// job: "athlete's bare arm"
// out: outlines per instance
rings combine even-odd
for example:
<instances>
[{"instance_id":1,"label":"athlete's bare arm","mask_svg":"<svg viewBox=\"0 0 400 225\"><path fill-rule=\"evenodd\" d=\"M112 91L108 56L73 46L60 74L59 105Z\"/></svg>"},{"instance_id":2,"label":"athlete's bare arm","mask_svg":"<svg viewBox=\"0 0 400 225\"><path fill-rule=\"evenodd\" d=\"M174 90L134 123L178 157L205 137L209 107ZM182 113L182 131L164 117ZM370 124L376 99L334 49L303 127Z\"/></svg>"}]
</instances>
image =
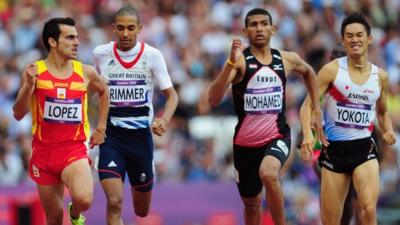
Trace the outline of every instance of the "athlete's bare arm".
<instances>
[{"instance_id":1,"label":"athlete's bare arm","mask_svg":"<svg viewBox=\"0 0 400 225\"><path fill-rule=\"evenodd\" d=\"M98 120L96 128L90 139L89 145L91 149L96 145L98 145L104 142L105 134L107 119L109 108L109 93L107 85L105 81L96 71L92 66L87 65L83 65L83 69L85 76L85 78L89 88L97 92L99 96L99 105Z\"/></svg>"},{"instance_id":2,"label":"athlete's bare arm","mask_svg":"<svg viewBox=\"0 0 400 225\"><path fill-rule=\"evenodd\" d=\"M23 72L21 77L20 86L16 100L13 106L13 111L14 117L18 120L20 120L29 112L31 101L32 96L34 92L36 82L36 78L38 74L37 68L36 64L32 63L27 66L26 67Z\"/></svg>"},{"instance_id":3,"label":"athlete's bare arm","mask_svg":"<svg viewBox=\"0 0 400 225\"><path fill-rule=\"evenodd\" d=\"M214 106L218 105L221 101L226 91L229 86L235 79L240 74L244 74L245 66L245 60L243 56L243 52L244 46L240 38L234 38L232 41L230 55L227 61L224 65L221 71L211 85L208 95L208 100L210 105Z\"/></svg>"},{"instance_id":4,"label":"athlete's bare arm","mask_svg":"<svg viewBox=\"0 0 400 225\"><path fill-rule=\"evenodd\" d=\"M379 72L379 76L381 87L381 93L376 105L377 117L382 133L383 138L386 143L391 145L395 143L396 142L394 130L393 132L392 122L391 119L387 110L387 103L388 81L388 76L385 70L380 69Z\"/></svg>"},{"instance_id":5,"label":"athlete's bare arm","mask_svg":"<svg viewBox=\"0 0 400 225\"><path fill-rule=\"evenodd\" d=\"M167 99L166 103L164 107L164 111L163 115L159 118L157 118L153 121L152 126L152 132L157 135L161 136L165 133L166 129L168 123L172 117L177 107L178 103L178 96L174 87L170 87L170 88L165 89L161 92L165 95Z\"/></svg>"},{"instance_id":6,"label":"athlete's bare arm","mask_svg":"<svg viewBox=\"0 0 400 225\"><path fill-rule=\"evenodd\" d=\"M308 95L311 101L312 105L309 102L308 106L314 110L314 116L313 118L316 131L320 140L326 145L327 143L323 130L322 125L322 121L320 109L319 93L315 73L311 66L302 59L297 53L293 52L289 52L281 51L282 56L284 60L285 68L288 73L292 71L302 76L305 84L308 90ZM314 139L310 128L311 124L311 115L304 117L300 115L301 122L303 126L303 143L302 145L306 151L302 151L302 156L305 160L311 158L312 154L312 148Z\"/></svg>"},{"instance_id":7,"label":"athlete's bare arm","mask_svg":"<svg viewBox=\"0 0 400 225\"><path fill-rule=\"evenodd\" d=\"M312 153L313 149L314 139L311 128L311 121L313 110L312 111L310 96L307 96L301 108L300 112L300 116L302 124L303 130L303 136L304 136L301 149L301 155L304 160L308 160ZM319 94L318 99L325 95L329 87L333 82L336 76L338 68L338 64L337 60L334 60L324 66L318 73L316 80L318 87ZM319 137L325 146L329 145L329 144L325 137ZM317 110L320 111L320 109Z\"/></svg>"}]
</instances>

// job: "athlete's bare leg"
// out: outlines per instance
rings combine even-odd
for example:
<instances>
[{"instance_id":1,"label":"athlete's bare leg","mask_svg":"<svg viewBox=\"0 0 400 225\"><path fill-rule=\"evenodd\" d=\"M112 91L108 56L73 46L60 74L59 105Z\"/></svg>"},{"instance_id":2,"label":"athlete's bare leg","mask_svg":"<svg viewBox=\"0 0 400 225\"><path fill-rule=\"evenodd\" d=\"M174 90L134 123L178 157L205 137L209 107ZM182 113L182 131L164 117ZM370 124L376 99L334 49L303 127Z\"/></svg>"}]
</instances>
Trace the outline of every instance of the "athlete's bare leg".
<instances>
[{"instance_id":1,"label":"athlete's bare leg","mask_svg":"<svg viewBox=\"0 0 400 225\"><path fill-rule=\"evenodd\" d=\"M361 220L361 224L366 225L377 225L376 209L379 192L379 165L377 159L372 159L362 164L355 169L353 173L353 181L355 189L356 190L360 208Z\"/></svg>"},{"instance_id":2,"label":"athlete's bare leg","mask_svg":"<svg viewBox=\"0 0 400 225\"><path fill-rule=\"evenodd\" d=\"M342 173L336 173L326 169L327 168L321 168L321 188L320 192L321 202L321 217L323 225L339 225L342 215L345 199L348 193L351 179L349 175Z\"/></svg>"},{"instance_id":3,"label":"athlete's bare leg","mask_svg":"<svg viewBox=\"0 0 400 225\"><path fill-rule=\"evenodd\" d=\"M121 179L122 178L108 178L106 179L100 180L107 199L107 225L123 225L121 213L122 212L123 194L123 183Z\"/></svg>"},{"instance_id":4,"label":"athlete's bare leg","mask_svg":"<svg viewBox=\"0 0 400 225\"><path fill-rule=\"evenodd\" d=\"M73 218L80 218L80 213L89 209L92 203L93 199L93 190L94 186L88 159L81 159L74 162L69 165L63 170L61 174L61 178L64 183L68 188L70 192L72 200L72 208L70 214Z\"/></svg>"},{"instance_id":5,"label":"athlete's bare leg","mask_svg":"<svg viewBox=\"0 0 400 225\"><path fill-rule=\"evenodd\" d=\"M264 158L261 163L259 172L261 180L263 185L266 189L266 195L267 203L271 212L271 215L275 225L286 225L285 219L284 198L281 186L279 179L279 172L281 168L281 163L276 157L267 155Z\"/></svg>"},{"instance_id":6,"label":"athlete's bare leg","mask_svg":"<svg viewBox=\"0 0 400 225\"><path fill-rule=\"evenodd\" d=\"M151 203L152 191L142 192L136 190L132 187L131 189L133 201L133 205L135 213L137 216L144 217L148 215L150 208Z\"/></svg>"},{"instance_id":7,"label":"athlete's bare leg","mask_svg":"<svg viewBox=\"0 0 400 225\"><path fill-rule=\"evenodd\" d=\"M46 216L47 225L62 225L63 217L63 203L64 185L62 184L58 184L54 185L37 185L40 198L42 206L43 206Z\"/></svg>"},{"instance_id":8,"label":"athlete's bare leg","mask_svg":"<svg viewBox=\"0 0 400 225\"><path fill-rule=\"evenodd\" d=\"M244 216L245 224L248 225L260 225L261 219L261 209L262 195L261 193L256 196L257 197L249 198L245 198L243 197L241 198L244 205Z\"/></svg>"}]
</instances>

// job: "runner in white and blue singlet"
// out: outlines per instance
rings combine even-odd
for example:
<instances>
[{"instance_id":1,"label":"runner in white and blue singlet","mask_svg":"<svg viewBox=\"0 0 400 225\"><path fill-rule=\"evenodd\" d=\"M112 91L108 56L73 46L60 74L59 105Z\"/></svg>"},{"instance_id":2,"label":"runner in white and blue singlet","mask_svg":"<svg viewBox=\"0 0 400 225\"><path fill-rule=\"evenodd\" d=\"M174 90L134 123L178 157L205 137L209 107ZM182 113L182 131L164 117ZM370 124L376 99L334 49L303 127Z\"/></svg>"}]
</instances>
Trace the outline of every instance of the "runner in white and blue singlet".
<instances>
[{"instance_id":1,"label":"runner in white and blue singlet","mask_svg":"<svg viewBox=\"0 0 400 225\"><path fill-rule=\"evenodd\" d=\"M122 225L121 215L123 196L123 184L126 173L129 178L135 214L142 217L147 216L150 207L154 173L152 132L160 136L164 134L167 124L173 115L177 106L178 98L169 76L164 58L159 50L145 43L137 41L137 36L142 27L137 10L129 6L121 8L116 14L113 23L113 31L116 36L116 41L96 47L93 52L96 67L100 73L108 82L110 102L110 108L106 133L107 137L104 144L100 145L100 152L98 164L99 177L107 198L107 225ZM153 118L154 114L152 105L154 86L157 85L166 97L165 107L159 118Z\"/></svg>"},{"instance_id":2,"label":"runner in white and blue singlet","mask_svg":"<svg viewBox=\"0 0 400 225\"><path fill-rule=\"evenodd\" d=\"M368 61L368 46L372 43L371 28L367 21L361 14L353 13L344 19L341 26L342 43L348 56L331 61L320 70L317 77L321 96L325 96L323 109L325 122L324 130L329 142L323 148L319 158L319 163L321 167L321 217L324 225L339 224L343 209L343 205L348 192L351 180L353 182L359 204L361 224L370 225L377 225L376 208L379 192L379 165L377 159L377 150L376 145L371 135L375 118L378 120L383 139L388 145L396 142L391 120L386 108L388 84L387 73L372 63ZM302 107L303 126L305 136L302 145L302 156L306 159L312 154L312 150L309 146L313 141L310 127L311 107L307 98Z\"/></svg>"}]
</instances>

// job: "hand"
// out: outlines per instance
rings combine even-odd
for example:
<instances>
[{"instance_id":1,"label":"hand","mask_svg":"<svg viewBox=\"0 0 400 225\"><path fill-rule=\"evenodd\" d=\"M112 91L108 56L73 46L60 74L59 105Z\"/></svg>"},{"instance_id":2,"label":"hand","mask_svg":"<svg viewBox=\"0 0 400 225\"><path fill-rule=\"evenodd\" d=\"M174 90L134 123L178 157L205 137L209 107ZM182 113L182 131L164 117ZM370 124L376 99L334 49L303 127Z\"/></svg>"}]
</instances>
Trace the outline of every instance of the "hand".
<instances>
[{"instance_id":1,"label":"hand","mask_svg":"<svg viewBox=\"0 0 400 225\"><path fill-rule=\"evenodd\" d=\"M393 131L386 131L382 136L384 140L387 144L392 145L396 143L396 140L395 135Z\"/></svg>"},{"instance_id":2,"label":"hand","mask_svg":"<svg viewBox=\"0 0 400 225\"><path fill-rule=\"evenodd\" d=\"M245 48L240 37L234 37L232 41L231 49L230 53L230 57L229 59L232 63L236 63L239 59L243 53L243 49Z\"/></svg>"},{"instance_id":3,"label":"hand","mask_svg":"<svg viewBox=\"0 0 400 225\"><path fill-rule=\"evenodd\" d=\"M91 137L89 142L89 146L91 149L95 146L104 143L106 135L105 134L105 129L96 128L93 133Z\"/></svg>"},{"instance_id":4,"label":"hand","mask_svg":"<svg viewBox=\"0 0 400 225\"><path fill-rule=\"evenodd\" d=\"M25 79L26 77L27 84L29 87L33 87L35 85L36 81L36 79L38 75L37 67L35 63L30 63L32 64L27 65L24 72Z\"/></svg>"},{"instance_id":5,"label":"hand","mask_svg":"<svg viewBox=\"0 0 400 225\"><path fill-rule=\"evenodd\" d=\"M303 160L307 160L311 159L313 155L314 137L311 131L304 134L301 146L301 157Z\"/></svg>"},{"instance_id":6,"label":"hand","mask_svg":"<svg viewBox=\"0 0 400 225\"><path fill-rule=\"evenodd\" d=\"M322 124L322 119L320 114L316 114L314 117L314 124L316 135L316 136L318 139L323 145L323 146L328 147L329 143L325 135Z\"/></svg>"},{"instance_id":7,"label":"hand","mask_svg":"<svg viewBox=\"0 0 400 225\"><path fill-rule=\"evenodd\" d=\"M167 120L162 118L158 118L154 120L151 126L152 132L158 136L162 136L165 133L167 124Z\"/></svg>"}]
</instances>

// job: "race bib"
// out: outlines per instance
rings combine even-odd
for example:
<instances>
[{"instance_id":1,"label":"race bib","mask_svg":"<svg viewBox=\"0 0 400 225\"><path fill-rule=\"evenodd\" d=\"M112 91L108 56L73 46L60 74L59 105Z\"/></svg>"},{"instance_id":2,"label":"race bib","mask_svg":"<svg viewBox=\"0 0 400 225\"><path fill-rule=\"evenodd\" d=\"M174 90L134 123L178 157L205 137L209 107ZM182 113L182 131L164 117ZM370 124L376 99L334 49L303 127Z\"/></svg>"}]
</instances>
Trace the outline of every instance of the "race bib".
<instances>
[{"instance_id":1,"label":"race bib","mask_svg":"<svg viewBox=\"0 0 400 225\"><path fill-rule=\"evenodd\" d=\"M119 107L135 106L142 105L147 102L147 98L146 85L145 80L135 80L131 81L109 81L110 100L110 104Z\"/></svg>"},{"instance_id":2,"label":"race bib","mask_svg":"<svg viewBox=\"0 0 400 225\"><path fill-rule=\"evenodd\" d=\"M337 103L335 118L335 124L338 126L348 128L364 129L370 126L372 118L374 117L371 105L364 104L346 103Z\"/></svg>"},{"instance_id":3,"label":"race bib","mask_svg":"<svg viewBox=\"0 0 400 225\"><path fill-rule=\"evenodd\" d=\"M82 122L82 104L81 99L61 99L46 97L44 107L44 120L50 123L59 123L78 124Z\"/></svg>"},{"instance_id":4,"label":"race bib","mask_svg":"<svg viewBox=\"0 0 400 225\"><path fill-rule=\"evenodd\" d=\"M270 87L266 88L257 88L247 89L244 95L244 109L246 113L251 114L279 114L282 110L282 99L283 95L281 87Z\"/></svg>"}]
</instances>

